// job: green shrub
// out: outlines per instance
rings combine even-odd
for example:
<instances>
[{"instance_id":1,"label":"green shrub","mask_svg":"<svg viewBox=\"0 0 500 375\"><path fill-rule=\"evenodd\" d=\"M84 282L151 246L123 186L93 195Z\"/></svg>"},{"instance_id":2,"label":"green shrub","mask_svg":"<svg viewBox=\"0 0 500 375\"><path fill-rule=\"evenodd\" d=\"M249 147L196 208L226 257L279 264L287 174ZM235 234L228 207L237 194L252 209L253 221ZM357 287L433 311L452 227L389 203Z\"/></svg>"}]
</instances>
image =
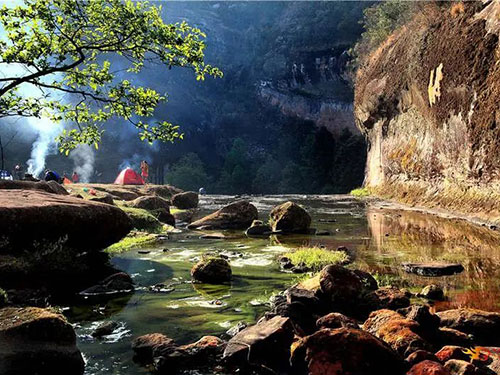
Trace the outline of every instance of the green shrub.
<instances>
[{"instance_id":1,"label":"green shrub","mask_svg":"<svg viewBox=\"0 0 500 375\"><path fill-rule=\"evenodd\" d=\"M370 195L370 191L366 188L358 188L351 191L350 194L351 195L355 197L360 198L366 197Z\"/></svg>"},{"instance_id":2,"label":"green shrub","mask_svg":"<svg viewBox=\"0 0 500 375\"><path fill-rule=\"evenodd\" d=\"M285 257L289 258L293 265L303 264L314 271L320 271L324 267L331 264L345 263L348 259L348 257L346 253L342 251L338 251L323 249L316 247L303 247L291 252L284 254Z\"/></svg>"}]
</instances>

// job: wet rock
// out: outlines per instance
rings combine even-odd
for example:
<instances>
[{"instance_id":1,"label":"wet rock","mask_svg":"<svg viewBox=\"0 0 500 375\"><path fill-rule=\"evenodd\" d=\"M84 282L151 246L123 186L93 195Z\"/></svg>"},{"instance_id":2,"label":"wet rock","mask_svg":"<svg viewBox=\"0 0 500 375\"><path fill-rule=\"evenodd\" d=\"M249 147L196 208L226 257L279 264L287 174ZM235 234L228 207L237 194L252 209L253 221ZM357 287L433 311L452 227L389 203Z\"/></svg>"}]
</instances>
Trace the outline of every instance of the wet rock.
<instances>
[{"instance_id":1,"label":"wet rock","mask_svg":"<svg viewBox=\"0 0 500 375\"><path fill-rule=\"evenodd\" d=\"M208 234L202 235L201 234L200 239L218 239L216 240L225 239L227 238L224 234L220 233L215 233L211 234Z\"/></svg>"},{"instance_id":2,"label":"wet rock","mask_svg":"<svg viewBox=\"0 0 500 375\"><path fill-rule=\"evenodd\" d=\"M158 348L153 351L154 358L153 360L155 369L157 373L164 374L176 373L179 369L188 369L193 370L201 367L205 368L210 364L215 362L222 354L225 347L225 343L217 337L213 336L205 336L196 342L176 347L174 346L165 346Z\"/></svg>"},{"instance_id":3,"label":"wet rock","mask_svg":"<svg viewBox=\"0 0 500 375\"><path fill-rule=\"evenodd\" d=\"M447 345L452 345L465 346L467 347L473 345L473 336L462 332L455 329L445 327L441 327L437 332L433 340L438 344L442 346Z\"/></svg>"},{"instance_id":4,"label":"wet rock","mask_svg":"<svg viewBox=\"0 0 500 375\"><path fill-rule=\"evenodd\" d=\"M442 363L446 362L451 359L465 360L469 360L470 358L466 353L465 355L466 348L458 346L450 345L442 347L435 355Z\"/></svg>"},{"instance_id":5,"label":"wet rock","mask_svg":"<svg viewBox=\"0 0 500 375\"><path fill-rule=\"evenodd\" d=\"M430 345L417 333L421 330L420 324L412 320L406 319L401 315L397 313L393 314L388 311L392 310L379 310L371 313L369 317L363 326L364 329L378 337L390 345L395 350L402 355L406 357L413 352L420 349L426 350Z\"/></svg>"},{"instance_id":6,"label":"wet rock","mask_svg":"<svg viewBox=\"0 0 500 375\"><path fill-rule=\"evenodd\" d=\"M340 265L329 265L322 269L319 276L319 282L321 291L332 303L347 303L352 302L358 298L365 289L362 280L352 271Z\"/></svg>"},{"instance_id":7,"label":"wet rock","mask_svg":"<svg viewBox=\"0 0 500 375\"><path fill-rule=\"evenodd\" d=\"M449 371L446 369L438 362L427 360L418 363L411 368L407 373L407 375L450 375Z\"/></svg>"},{"instance_id":8,"label":"wet rock","mask_svg":"<svg viewBox=\"0 0 500 375\"><path fill-rule=\"evenodd\" d=\"M186 192L184 192L175 194L171 199L172 205L180 209L189 209L196 208L198 207L199 197L197 193L190 191Z\"/></svg>"},{"instance_id":9,"label":"wet rock","mask_svg":"<svg viewBox=\"0 0 500 375\"><path fill-rule=\"evenodd\" d=\"M293 268L294 266L290 259L287 257L281 257L279 261L280 263L280 267L284 270L288 270Z\"/></svg>"},{"instance_id":10,"label":"wet rock","mask_svg":"<svg viewBox=\"0 0 500 375\"><path fill-rule=\"evenodd\" d=\"M158 283L149 287L149 290L154 293L169 293L173 291L174 289L173 287L166 285L162 283Z\"/></svg>"},{"instance_id":11,"label":"wet rock","mask_svg":"<svg viewBox=\"0 0 500 375\"><path fill-rule=\"evenodd\" d=\"M111 205L114 205L114 201L112 196L109 194L105 194L104 196L96 197L91 197L89 200L91 201L103 203Z\"/></svg>"},{"instance_id":12,"label":"wet rock","mask_svg":"<svg viewBox=\"0 0 500 375\"><path fill-rule=\"evenodd\" d=\"M106 321L108 322L103 322L97 326L91 334L93 337L98 338L108 335L112 334L115 329L118 328L119 324L117 322L113 321Z\"/></svg>"},{"instance_id":13,"label":"wet rock","mask_svg":"<svg viewBox=\"0 0 500 375\"><path fill-rule=\"evenodd\" d=\"M402 266L405 271L409 273L412 273L423 276L443 276L456 274L461 273L464 269L462 265L457 263L403 263Z\"/></svg>"},{"instance_id":14,"label":"wet rock","mask_svg":"<svg viewBox=\"0 0 500 375\"><path fill-rule=\"evenodd\" d=\"M318 329L327 328L333 329L338 328L352 328L359 329L357 322L353 319L346 316L342 314L333 312L326 315L320 318L316 321L316 325Z\"/></svg>"},{"instance_id":15,"label":"wet rock","mask_svg":"<svg viewBox=\"0 0 500 375\"><path fill-rule=\"evenodd\" d=\"M285 233L308 233L309 227L311 223L311 218L307 211L297 204L293 202L287 202L273 208L270 214L270 218L271 226L273 231L282 231Z\"/></svg>"},{"instance_id":16,"label":"wet rock","mask_svg":"<svg viewBox=\"0 0 500 375\"><path fill-rule=\"evenodd\" d=\"M132 348L134 352L134 360L141 363L152 363L154 357L166 352L175 350L176 346L174 340L173 340L162 334L158 333L153 333L137 337L132 342Z\"/></svg>"},{"instance_id":17,"label":"wet rock","mask_svg":"<svg viewBox=\"0 0 500 375\"><path fill-rule=\"evenodd\" d=\"M409 355L405 360L409 365L410 367L416 364L425 360L428 360L437 362L441 361L436 357L436 355L428 351L422 350L417 350Z\"/></svg>"},{"instance_id":18,"label":"wet rock","mask_svg":"<svg viewBox=\"0 0 500 375\"><path fill-rule=\"evenodd\" d=\"M317 231L316 231L315 235L318 236L328 236L332 234L329 231L325 230L319 230Z\"/></svg>"},{"instance_id":19,"label":"wet rock","mask_svg":"<svg viewBox=\"0 0 500 375\"><path fill-rule=\"evenodd\" d=\"M211 214L188 225L188 229L196 229L201 227L208 226L212 229L241 229L248 228L253 221L258 218L258 211L253 205L246 201L239 201L230 204Z\"/></svg>"},{"instance_id":20,"label":"wet rock","mask_svg":"<svg viewBox=\"0 0 500 375\"><path fill-rule=\"evenodd\" d=\"M247 323L243 322L239 322L234 326L230 328L230 329L226 331L226 333L228 336L233 337L244 329L248 327Z\"/></svg>"},{"instance_id":21,"label":"wet rock","mask_svg":"<svg viewBox=\"0 0 500 375\"><path fill-rule=\"evenodd\" d=\"M316 330L316 321L319 316L317 313L319 306L318 302L309 304L302 302L296 300L292 302L275 300L273 309L267 317L271 317L275 315L290 318L294 325L294 327L302 333L309 334Z\"/></svg>"},{"instance_id":22,"label":"wet rock","mask_svg":"<svg viewBox=\"0 0 500 375\"><path fill-rule=\"evenodd\" d=\"M149 211L153 210L157 210L161 209L170 212L170 203L165 199L158 196L141 196L128 203L128 205L134 208L144 209Z\"/></svg>"},{"instance_id":23,"label":"wet rock","mask_svg":"<svg viewBox=\"0 0 500 375\"><path fill-rule=\"evenodd\" d=\"M500 345L500 313L483 311L476 309L463 308L444 311L439 313L438 314L441 319L441 326L455 329L474 336L474 341L476 345Z\"/></svg>"},{"instance_id":24,"label":"wet rock","mask_svg":"<svg viewBox=\"0 0 500 375\"><path fill-rule=\"evenodd\" d=\"M428 306L414 305L407 308L398 310L398 312L405 316L408 319L418 322L423 330L428 333L432 333L438 330L440 323L440 319L438 315L431 313Z\"/></svg>"},{"instance_id":25,"label":"wet rock","mask_svg":"<svg viewBox=\"0 0 500 375\"><path fill-rule=\"evenodd\" d=\"M196 281L207 283L222 283L231 281L232 272L231 268L229 264L226 259L213 257L211 258L206 258L201 260L196 264L195 264L191 270L191 274L192 278Z\"/></svg>"},{"instance_id":26,"label":"wet rock","mask_svg":"<svg viewBox=\"0 0 500 375\"><path fill-rule=\"evenodd\" d=\"M431 284L426 286L425 286L419 294L420 297L426 298L430 300L442 301L445 299L443 289L439 286L435 284Z\"/></svg>"},{"instance_id":27,"label":"wet rock","mask_svg":"<svg viewBox=\"0 0 500 375\"><path fill-rule=\"evenodd\" d=\"M0 374L28 374L81 375L84 371L84 362L81 354L76 345L76 336L72 327L63 316L50 310L33 307L21 308L0 308Z\"/></svg>"},{"instance_id":28,"label":"wet rock","mask_svg":"<svg viewBox=\"0 0 500 375\"><path fill-rule=\"evenodd\" d=\"M270 232L272 232L271 226L263 224L262 221L258 220L254 220L254 221L250 227L244 233L248 236L255 236L266 235Z\"/></svg>"},{"instance_id":29,"label":"wet rock","mask_svg":"<svg viewBox=\"0 0 500 375\"><path fill-rule=\"evenodd\" d=\"M370 309L368 310L387 309L396 310L402 308L408 307L410 304L410 299L406 292L394 287L382 287L367 294L363 301L366 306Z\"/></svg>"},{"instance_id":30,"label":"wet rock","mask_svg":"<svg viewBox=\"0 0 500 375\"><path fill-rule=\"evenodd\" d=\"M448 361L444 364L445 369L449 371L450 375L480 375L479 370L476 366L471 363L461 360L453 359ZM484 371L483 374L487 374Z\"/></svg>"},{"instance_id":31,"label":"wet rock","mask_svg":"<svg viewBox=\"0 0 500 375\"><path fill-rule=\"evenodd\" d=\"M367 375L378 374L391 375L402 374L405 366L403 360L390 348L382 341L365 331L347 328L322 329L313 334L302 339L296 344L291 357L292 370L294 374L326 375L326 374L345 375L355 374L360 375Z\"/></svg>"},{"instance_id":32,"label":"wet rock","mask_svg":"<svg viewBox=\"0 0 500 375\"><path fill-rule=\"evenodd\" d=\"M154 210L150 212L162 223L164 223L174 227L176 226L176 220L174 216L169 212L165 211L167 210L159 209L161 210Z\"/></svg>"},{"instance_id":33,"label":"wet rock","mask_svg":"<svg viewBox=\"0 0 500 375\"><path fill-rule=\"evenodd\" d=\"M89 252L103 249L120 240L131 230L131 221L124 212L116 207L105 204L83 200L69 196L53 194L34 190L0 190L0 226L4 240L0 246L0 250L4 253L16 254L25 251L34 251L34 243L55 243L66 237L65 245L72 250Z\"/></svg>"},{"instance_id":34,"label":"wet rock","mask_svg":"<svg viewBox=\"0 0 500 375\"><path fill-rule=\"evenodd\" d=\"M306 264L301 262L301 263L298 264L293 266L290 270L294 273L298 274L310 272L312 270Z\"/></svg>"},{"instance_id":35,"label":"wet rock","mask_svg":"<svg viewBox=\"0 0 500 375\"><path fill-rule=\"evenodd\" d=\"M378 288L378 284L376 280L370 273L357 269L352 271L361 279L361 280L365 286L366 289L371 290L377 290ZM343 246L342 246L337 249L338 251L343 250L341 251L346 251L349 257L354 259L354 257L348 249Z\"/></svg>"},{"instance_id":36,"label":"wet rock","mask_svg":"<svg viewBox=\"0 0 500 375\"><path fill-rule=\"evenodd\" d=\"M114 295L118 294L129 293L134 290L134 285L133 281L129 275L123 272L119 272L112 275L108 277L102 281L98 284L88 288L81 292L80 291L80 295L85 296L93 296Z\"/></svg>"},{"instance_id":37,"label":"wet rock","mask_svg":"<svg viewBox=\"0 0 500 375\"><path fill-rule=\"evenodd\" d=\"M186 210L180 211L173 213L174 219L180 222L187 223L184 225L186 225L191 222L197 210L195 209L190 209Z\"/></svg>"},{"instance_id":38,"label":"wet rock","mask_svg":"<svg viewBox=\"0 0 500 375\"><path fill-rule=\"evenodd\" d=\"M292 343L294 335L294 330L290 319L285 317L277 316L271 319L262 321L243 330L230 339L224 351L223 359L228 363L230 367L244 367L249 363L261 364L274 369L278 369L287 364L290 354L290 347Z\"/></svg>"}]
</instances>

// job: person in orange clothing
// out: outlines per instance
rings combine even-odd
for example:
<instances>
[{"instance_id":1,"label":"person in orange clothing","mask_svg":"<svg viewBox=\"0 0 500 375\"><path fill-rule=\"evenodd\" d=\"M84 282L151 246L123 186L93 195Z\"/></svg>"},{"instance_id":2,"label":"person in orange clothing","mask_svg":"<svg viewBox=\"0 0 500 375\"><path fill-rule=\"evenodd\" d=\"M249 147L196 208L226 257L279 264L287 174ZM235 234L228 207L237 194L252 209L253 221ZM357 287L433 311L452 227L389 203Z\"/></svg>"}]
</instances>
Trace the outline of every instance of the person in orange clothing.
<instances>
[{"instance_id":1,"label":"person in orange clothing","mask_svg":"<svg viewBox=\"0 0 500 375\"><path fill-rule=\"evenodd\" d=\"M78 183L79 181L79 177L76 171L74 171L72 177L72 182L74 183Z\"/></svg>"},{"instance_id":2,"label":"person in orange clothing","mask_svg":"<svg viewBox=\"0 0 500 375\"><path fill-rule=\"evenodd\" d=\"M141 163L141 175L145 183L148 183L149 170L149 166L147 162L144 159Z\"/></svg>"}]
</instances>

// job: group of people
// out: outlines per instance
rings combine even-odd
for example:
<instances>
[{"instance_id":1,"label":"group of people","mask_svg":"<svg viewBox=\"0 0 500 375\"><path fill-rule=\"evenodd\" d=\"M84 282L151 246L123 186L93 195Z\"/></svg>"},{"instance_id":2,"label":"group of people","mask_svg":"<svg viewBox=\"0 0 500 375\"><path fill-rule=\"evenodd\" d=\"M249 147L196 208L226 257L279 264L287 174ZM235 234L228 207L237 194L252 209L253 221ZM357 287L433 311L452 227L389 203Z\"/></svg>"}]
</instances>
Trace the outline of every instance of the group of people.
<instances>
[{"instance_id":1,"label":"group of people","mask_svg":"<svg viewBox=\"0 0 500 375\"><path fill-rule=\"evenodd\" d=\"M75 170L70 178L64 173L62 178L57 172L50 170L46 169L48 170L45 170L44 179L46 181L52 181L52 180L60 183L64 183L63 182L65 178L73 183L79 183L80 178L78 174Z\"/></svg>"}]
</instances>

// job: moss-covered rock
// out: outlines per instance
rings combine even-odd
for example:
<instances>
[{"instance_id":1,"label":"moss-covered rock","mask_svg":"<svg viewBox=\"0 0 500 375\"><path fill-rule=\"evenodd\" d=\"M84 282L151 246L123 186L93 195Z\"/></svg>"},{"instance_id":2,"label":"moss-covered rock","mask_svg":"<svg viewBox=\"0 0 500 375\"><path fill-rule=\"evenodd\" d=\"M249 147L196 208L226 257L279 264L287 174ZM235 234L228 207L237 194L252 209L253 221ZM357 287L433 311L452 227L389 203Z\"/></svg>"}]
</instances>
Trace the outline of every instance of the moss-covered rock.
<instances>
[{"instance_id":1,"label":"moss-covered rock","mask_svg":"<svg viewBox=\"0 0 500 375\"><path fill-rule=\"evenodd\" d=\"M205 257L192 267L191 274L192 278L196 281L207 283L215 283L213 284L228 282L230 281L232 276L232 272L231 268L229 264L225 259L217 257Z\"/></svg>"},{"instance_id":2,"label":"moss-covered rock","mask_svg":"<svg viewBox=\"0 0 500 375\"><path fill-rule=\"evenodd\" d=\"M270 214L270 223L273 231L281 231L287 233L307 233L311 222L311 217L302 207L295 203L289 201L273 208Z\"/></svg>"}]
</instances>

